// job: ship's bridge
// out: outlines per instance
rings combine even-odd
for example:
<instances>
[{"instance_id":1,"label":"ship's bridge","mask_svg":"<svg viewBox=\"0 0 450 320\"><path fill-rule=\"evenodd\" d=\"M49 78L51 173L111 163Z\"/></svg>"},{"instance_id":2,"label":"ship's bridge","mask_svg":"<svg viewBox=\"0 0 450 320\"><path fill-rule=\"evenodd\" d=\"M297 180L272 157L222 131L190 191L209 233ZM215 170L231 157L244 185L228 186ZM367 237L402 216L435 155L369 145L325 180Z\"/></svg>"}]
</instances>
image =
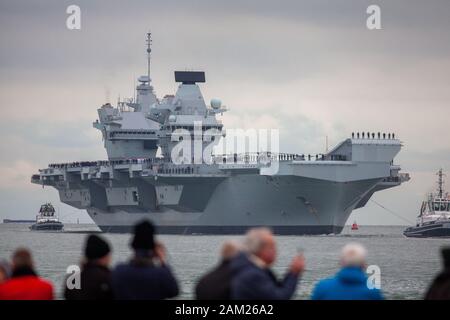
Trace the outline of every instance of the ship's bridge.
<instances>
[{"instance_id":1,"label":"ship's bridge","mask_svg":"<svg viewBox=\"0 0 450 320\"><path fill-rule=\"evenodd\" d=\"M433 211L450 211L450 200L447 198L435 198L430 204Z\"/></svg>"},{"instance_id":2,"label":"ship's bridge","mask_svg":"<svg viewBox=\"0 0 450 320\"><path fill-rule=\"evenodd\" d=\"M181 82L173 100L173 103L175 107L174 111L178 114L205 114L207 110L205 102L200 89L196 83L201 82L205 82L205 76L204 72L192 71L175 71L175 82Z\"/></svg>"}]
</instances>

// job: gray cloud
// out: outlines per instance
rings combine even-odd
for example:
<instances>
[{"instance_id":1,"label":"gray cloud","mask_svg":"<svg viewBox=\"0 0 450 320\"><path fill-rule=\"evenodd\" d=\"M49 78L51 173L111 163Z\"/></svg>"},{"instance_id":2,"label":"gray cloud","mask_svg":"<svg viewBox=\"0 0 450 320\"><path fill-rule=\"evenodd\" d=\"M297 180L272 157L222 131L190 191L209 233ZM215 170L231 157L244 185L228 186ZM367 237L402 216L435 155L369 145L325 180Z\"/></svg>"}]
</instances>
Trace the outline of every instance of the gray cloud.
<instances>
[{"instance_id":1,"label":"gray cloud","mask_svg":"<svg viewBox=\"0 0 450 320\"><path fill-rule=\"evenodd\" d=\"M22 123L6 124L0 128L0 134L4 137L15 136L20 137L30 143L41 147L44 146L52 148L71 148L80 149L93 146L99 143L87 135L86 131L93 128L87 123L59 123L42 121L38 123L34 122L26 121Z\"/></svg>"},{"instance_id":2,"label":"gray cloud","mask_svg":"<svg viewBox=\"0 0 450 320\"><path fill-rule=\"evenodd\" d=\"M258 76L271 76L274 80L281 81L285 78L304 76L312 72L334 69L340 65L336 61L351 63L374 63L389 59L391 63L403 65L426 55L448 56L450 43L444 40L449 26L448 17L450 5L445 1L433 1L425 3L418 1L381 1L384 30L370 33L365 27L365 10L370 1L338 1L334 3L327 1L284 1L280 3L271 1L241 1L237 2L209 1L131 1L125 6L119 1L78 1L82 11L82 30L74 32L65 28L65 7L72 2L47 2L48 4L9 1L4 3L0 16L1 26L0 37L9 44L0 51L0 69L11 70L36 71L50 73L82 68L84 75L92 68L110 75L122 71L122 66L137 67L142 58L137 46L141 46L142 33L134 30L153 29L156 45L154 54L161 66L178 62L183 66L211 66L213 62L229 66L233 72L237 69L251 70ZM395 59L400 54L405 54L404 60Z\"/></svg>"}]
</instances>

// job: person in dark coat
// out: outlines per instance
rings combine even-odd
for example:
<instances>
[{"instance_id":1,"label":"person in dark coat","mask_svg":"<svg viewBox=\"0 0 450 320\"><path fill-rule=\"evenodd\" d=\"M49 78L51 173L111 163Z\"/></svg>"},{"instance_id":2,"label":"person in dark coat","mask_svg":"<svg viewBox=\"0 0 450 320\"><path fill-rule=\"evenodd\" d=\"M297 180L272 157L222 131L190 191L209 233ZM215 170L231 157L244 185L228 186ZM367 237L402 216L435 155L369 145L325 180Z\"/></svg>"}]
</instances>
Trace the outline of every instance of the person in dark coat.
<instances>
[{"instance_id":1,"label":"person in dark coat","mask_svg":"<svg viewBox=\"0 0 450 320\"><path fill-rule=\"evenodd\" d=\"M341 258L341 270L333 277L319 281L313 290L311 300L383 300L384 298L380 290L376 287L370 288L369 287L367 282L368 278L365 272L366 264L366 250L362 245L355 243L349 243L342 249Z\"/></svg>"},{"instance_id":2,"label":"person in dark coat","mask_svg":"<svg viewBox=\"0 0 450 320\"><path fill-rule=\"evenodd\" d=\"M232 274L230 266L232 260L239 252L241 248L240 248L239 244L233 241L228 241L223 244L221 252L221 261L217 267L216 267L201 278L198 283L195 290L197 300L227 300L231 299L231 284Z\"/></svg>"},{"instance_id":3,"label":"person in dark coat","mask_svg":"<svg viewBox=\"0 0 450 320\"><path fill-rule=\"evenodd\" d=\"M111 261L111 252L109 244L99 236L95 235L90 235L87 239L84 252L85 262L82 268L80 276L80 288L73 288L68 286L66 280L65 284L64 295L67 300L113 300L113 293L111 279L111 272L109 268Z\"/></svg>"},{"instance_id":4,"label":"person in dark coat","mask_svg":"<svg viewBox=\"0 0 450 320\"><path fill-rule=\"evenodd\" d=\"M231 298L237 300L284 300L289 299L294 295L300 274L304 271L305 263L303 256L297 255L292 261L289 270L282 281L278 281L276 277L270 269L270 266L276 261L276 247L275 240L271 231L266 228L253 228L247 234L245 240L245 247L248 252L239 254L231 263L232 276L231 289Z\"/></svg>"},{"instance_id":5,"label":"person in dark coat","mask_svg":"<svg viewBox=\"0 0 450 320\"><path fill-rule=\"evenodd\" d=\"M442 271L433 281L425 296L425 300L450 300L450 247L446 247L441 250L443 261L443 267L444 267Z\"/></svg>"},{"instance_id":6,"label":"person in dark coat","mask_svg":"<svg viewBox=\"0 0 450 320\"><path fill-rule=\"evenodd\" d=\"M0 300L53 300L54 296L53 285L49 282L40 278L36 273L34 269L34 263L30 251L21 247L15 251L12 258L12 273L11 277L0 285Z\"/></svg>"},{"instance_id":7,"label":"person in dark coat","mask_svg":"<svg viewBox=\"0 0 450 320\"><path fill-rule=\"evenodd\" d=\"M134 235L131 245L134 251L134 256L128 263L118 265L113 272L112 278L115 297L120 300L160 300L177 296L179 291L177 282L171 270L166 261L166 254L165 249L161 243L156 243L154 237L154 225L148 221L143 221L135 226Z\"/></svg>"}]
</instances>

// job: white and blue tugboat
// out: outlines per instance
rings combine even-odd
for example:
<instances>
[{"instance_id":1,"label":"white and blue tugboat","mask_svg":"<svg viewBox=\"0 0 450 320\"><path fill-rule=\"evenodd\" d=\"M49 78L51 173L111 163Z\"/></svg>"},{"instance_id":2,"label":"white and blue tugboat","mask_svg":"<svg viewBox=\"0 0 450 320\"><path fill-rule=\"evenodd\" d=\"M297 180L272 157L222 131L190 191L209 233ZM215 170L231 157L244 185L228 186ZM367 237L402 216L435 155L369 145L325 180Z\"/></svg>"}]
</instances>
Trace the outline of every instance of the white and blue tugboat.
<instances>
[{"instance_id":1,"label":"white and blue tugboat","mask_svg":"<svg viewBox=\"0 0 450 320\"><path fill-rule=\"evenodd\" d=\"M59 231L63 230L64 225L60 222L58 218L55 214L55 210L51 203L46 203L41 206L39 213L36 217L36 223L30 226L30 230L37 231Z\"/></svg>"},{"instance_id":2,"label":"white and blue tugboat","mask_svg":"<svg viewBox=\"0 0 450 320\"><path fill-rule=\"evenodd\" d=\"M443 173L441 168L437 173L438 177L438 189L436 194L430 193L428 196L427 200L423 201L419 215L417 219L417 223L415 227L409 227L404 231L404 235L408 237L450 237L450 196L443 188Z\"/></svg>"}]
</instances>

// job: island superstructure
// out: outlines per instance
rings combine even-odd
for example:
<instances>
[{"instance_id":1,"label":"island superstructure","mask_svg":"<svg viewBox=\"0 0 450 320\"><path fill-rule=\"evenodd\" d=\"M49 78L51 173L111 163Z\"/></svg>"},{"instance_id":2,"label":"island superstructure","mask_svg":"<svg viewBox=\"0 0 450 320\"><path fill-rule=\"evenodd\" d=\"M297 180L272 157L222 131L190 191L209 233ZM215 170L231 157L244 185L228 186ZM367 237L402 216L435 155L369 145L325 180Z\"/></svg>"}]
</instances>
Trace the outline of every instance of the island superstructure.
<instances>
[{"instance_id":1,"label":"island superstructure","mask_svg":"<svg viewBox=\"0 0 450 320\"><path fill-rule=\"evenodd\" d=\"M238 234L253 226L269 226L277 234L321 234L340 233L352 210L363 207L375 192L397 186L410 179L408 174L400 173L400 167L393 162L403 144L391 133L358 133L340 143L330 151L321 155L289 154L277 152L237 153L218 155L213 153L213 148L226 133L217 117L227 110L218 99L212 99L210 104L206 104L198 84L205 82L205 73L198 71L175 71L175 81L180 83L176 93L159 99L155 95L150 74L151 37L147 33L148 74L139 77L135 98L118 102L116 107L108 103L98 108L98 119L92 125L101 132L108 160L52 164L31 177L32 183L57 188L61 202L79 209L85 209L101 230L108 232L129 232L134 224L143 219L150 219L157 225L159 233L186 234ZM179 152L178 147L191 140L191 152ZM200 162L196 155L196 147L204 151Z\"/></svg>"}]
</instances>

